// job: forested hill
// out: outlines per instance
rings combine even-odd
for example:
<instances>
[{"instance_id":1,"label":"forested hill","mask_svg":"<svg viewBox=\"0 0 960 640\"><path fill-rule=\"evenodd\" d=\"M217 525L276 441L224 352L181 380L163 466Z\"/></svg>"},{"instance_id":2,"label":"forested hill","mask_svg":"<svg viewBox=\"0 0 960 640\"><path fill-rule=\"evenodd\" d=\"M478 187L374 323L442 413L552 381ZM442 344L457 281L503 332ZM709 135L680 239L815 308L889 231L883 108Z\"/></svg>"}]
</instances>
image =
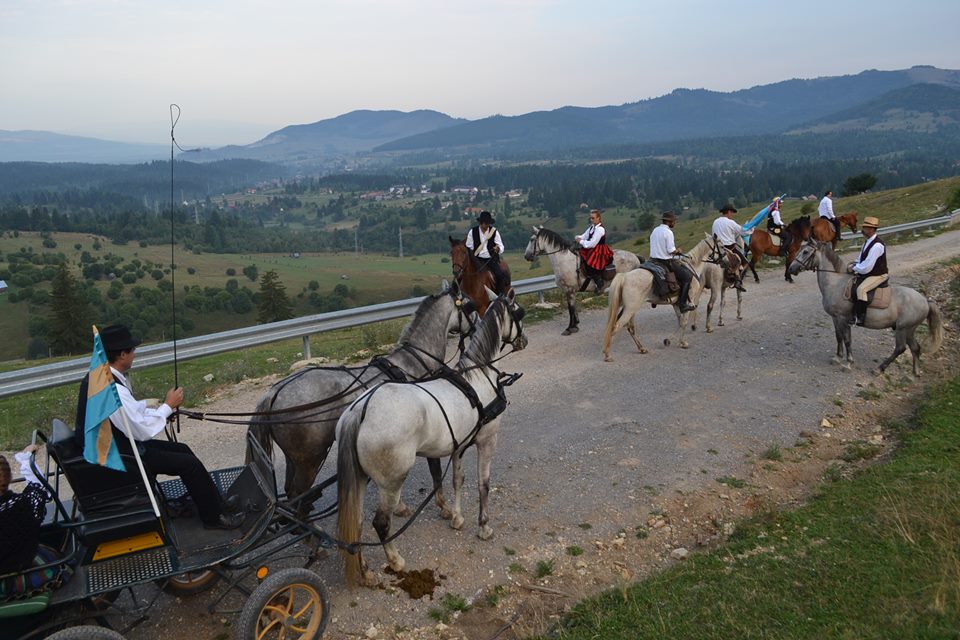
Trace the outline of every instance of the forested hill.
<instances>
[{"instance_id":1,"label":"forested hill","mask_svg":"<svg viewBox=\"0 0 960 640\"><path fill-rule=\"evenodd\" d=\"M157 203L170 203L170 161L155 161L148 163L128 165L22 162L0 163L0 201L18 201L26 203L53 204L63 199L65 194L90 193L105 193L132 199L145 208L154 208ZM203 164L179 161L174 164L175 198L193 200L234 192L259 183L270 182L288 176L289 170L279 166L255 160L229 160Z\"/></svg>"}]
</instances>

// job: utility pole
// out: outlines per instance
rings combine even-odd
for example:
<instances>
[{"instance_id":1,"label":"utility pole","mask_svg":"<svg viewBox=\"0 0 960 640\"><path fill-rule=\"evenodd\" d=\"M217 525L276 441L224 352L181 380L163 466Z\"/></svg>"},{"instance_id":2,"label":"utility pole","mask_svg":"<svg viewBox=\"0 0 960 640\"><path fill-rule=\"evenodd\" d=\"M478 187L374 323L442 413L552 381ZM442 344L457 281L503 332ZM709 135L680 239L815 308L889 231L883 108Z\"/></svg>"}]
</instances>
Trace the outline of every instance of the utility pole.
<instances>
[{"instance_id":1,"label":"utility pole","mask_svg":"<svg viewBox=\"0 0 960 640\"><path fill-rule=\"evenodd\" d=\"M399 258L403 259L404 255L403 252L402 231L402 227L403 226L399 227Z\"/></svg>"},{"instance_id":2,"label":"utility pole","mask_svg":"<svg viewBox=\"0 0 960 640\"><path fill-rule=\"evenodd\" d=\"M358 223L355 227L355 255L359 255L358 233L359 223L358 221Z\"/></svg>"}]
</instances>

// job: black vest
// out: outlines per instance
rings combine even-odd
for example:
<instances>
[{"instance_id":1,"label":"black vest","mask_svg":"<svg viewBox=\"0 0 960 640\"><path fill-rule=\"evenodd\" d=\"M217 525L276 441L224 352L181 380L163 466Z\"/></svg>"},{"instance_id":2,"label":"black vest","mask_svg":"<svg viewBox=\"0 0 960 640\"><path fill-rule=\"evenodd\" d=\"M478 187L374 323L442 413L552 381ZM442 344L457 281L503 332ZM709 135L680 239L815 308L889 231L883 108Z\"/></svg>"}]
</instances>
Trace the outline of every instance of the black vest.
<instances>
[{"instance_id":1,"label":"black vest","mask_svg":"<svg viewBox=\"0 0 960 640\"><path fill-rule=\"evenodd\" d=\"M863 274L867 277L887 275L888 273L885 245L879 237L874 234L873 240L868 247L865 243L860 255L859 261L862 262L875 244L883 247L883 252L877 259L872 269L868 274Z\"/></svg>"},{"instance_id":2,"label":"black vest","mask_svg":"<svg viewBox=\"0 0 960 640\"><path fill-rule=\"evenodd\" d=\"M473 241L473 248L470 252L475 255L475 251L479 248L481 242L479 225L471 228L471 232ZM488 242L488 253L490 253L489 246L490 242L493 242L496 234L496 227L490 226L494 233L493 234Z\"/></svg>"},{"instance_id":3,"label":"black vest","mask_svg":"<svg viewBox=\"0 0 960 640\"><path fill-rule=\"evenodd\" d=\"M598 242L597 246L606 244L606 234L604 234ZM587 237L588 240L592 240L593 235L596 231L596 227L601 225L595 225L594 228Z\"/></svg>"}]
</instances>

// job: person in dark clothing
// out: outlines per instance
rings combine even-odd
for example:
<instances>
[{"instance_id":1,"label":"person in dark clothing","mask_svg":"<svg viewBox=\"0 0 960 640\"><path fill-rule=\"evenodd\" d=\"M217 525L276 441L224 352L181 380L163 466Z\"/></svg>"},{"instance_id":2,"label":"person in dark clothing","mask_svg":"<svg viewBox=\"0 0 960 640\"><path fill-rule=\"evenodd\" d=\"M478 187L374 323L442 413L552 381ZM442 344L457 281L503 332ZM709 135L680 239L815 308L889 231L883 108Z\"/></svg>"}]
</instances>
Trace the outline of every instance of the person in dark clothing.
<instances>
[{"instance_id":1,"label":"person in dark clothing","mask_svg":"<svg viewBox=\"0 0 960 640\"><path fill-rule=\"evenodd\" d=\"M33 564L34 557L38 549L40 528L46 513L47 492L33 472L30 461L37 445L30 445L14 457L20 465L20 472L27 484L23 492L17 493L9 489L12 478L10 465L4 457L0 455L0 575L28 568Z\"/></svg>"},{"instance_id":2,"label":"person in dark clothing","mask_svg":"<svg viewBox=\"0 0 960 640\"><path fill-rule=\"evenodd\" d=\"M173 412L182 404L184 396L182 388L169 389L164 402L158 409L147 408L145 401L137 401L133 396L129 381L125 376L132 366L139 340L133 337L128 328L122 325L113 325L102 329L100 335L122 406L110 416L114 440L121 454L132 454L128 431L137 444L140 456L151 473L177 476L181 478L194 502L205 527L230 529L238 527L244 520L244 514L228 513L232 506L225 504L203 464L186 444L151 439L162 431ZM88 384L88 376L81 383L77 415L77 437L82 448Z\"/></svg>"}]
</instances>

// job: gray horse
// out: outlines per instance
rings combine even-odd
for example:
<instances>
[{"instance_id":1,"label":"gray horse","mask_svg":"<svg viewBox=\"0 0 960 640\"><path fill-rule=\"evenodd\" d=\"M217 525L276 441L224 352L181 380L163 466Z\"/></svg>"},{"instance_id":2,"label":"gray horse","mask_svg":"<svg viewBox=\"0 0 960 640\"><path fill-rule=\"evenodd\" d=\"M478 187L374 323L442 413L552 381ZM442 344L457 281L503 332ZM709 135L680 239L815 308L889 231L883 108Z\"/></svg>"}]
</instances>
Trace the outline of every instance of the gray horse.
<instances>
[{"instance_id":1,"label":"gray horse","mask_svg":"<svg viewBox=\"0 0 960 640\"><path fill-rule=\"evenodd\" d=\"M248 429L267 453L273 450L271 439L279 445L286 458L285 491L289 497L299 496L311 487L335 439L335 428L340 415L361 392L383 381L402 379L419 379L433 375L443 368L449 332L457 332L464 336L473 329L473 304L462 296L458 286L449 287L445 281L443 291L425 298L400 336L397 348L387 356L376 358L367 366L347 367L311 367L300 370L275 383L259 402ZM437 503L444 518L451 517L441 492L437 490ZM429 460L430 470L436 483L440 476L440 461ZM301 504L301 513L309 512L311 504Z\"/></svg>"},{"instance_id":2,"label":"gray horse","mask_svg":"<svg viewBox=\"0 0 960 640\"><path fill-rule=\"evenodd\" d=\"M937 305L915 290L904 286L892 285L890 305L885 309L869 308L866 317L866 327L872 329L894 328L896 345L893 354L879 365L877 373L881 373L909 347L913 357L913 373L920 376L919 359L922 352L935 353L942 344L944 329ZM788 268L790 275L796 275L803 270L816 270L824 310L833 318L837 343L837 353L833 361L849 370L853 362L851 347L851 327L849 320L852 314L852 302L845 297L845 289L853 277L846 272L846 266L831 247L829 242L822 243L809 238ZM916 328L926 320L928 324L929 336L922 348L915 336Z\"/></svg>"},{"instance_id":3,"label":"gray horse","mask_svg":"<svg viewBox=\"0 0 960 640\"><path fill-rule=\"evenodd\" d=\"M554 232L541 226L533 228L533 234L529 241L524 254L525 259L532 262L539 255L549 256L557 285L565 294L569 315L569 325L560 335L569 335L578 331L579 320L576 308L576 294L585 281L578 267L580 258L573 244ZM617 273L628 272L640 266L641 260L635 254L621 250L614 250L614 263Z\"/></svg>"}]
</instances>

